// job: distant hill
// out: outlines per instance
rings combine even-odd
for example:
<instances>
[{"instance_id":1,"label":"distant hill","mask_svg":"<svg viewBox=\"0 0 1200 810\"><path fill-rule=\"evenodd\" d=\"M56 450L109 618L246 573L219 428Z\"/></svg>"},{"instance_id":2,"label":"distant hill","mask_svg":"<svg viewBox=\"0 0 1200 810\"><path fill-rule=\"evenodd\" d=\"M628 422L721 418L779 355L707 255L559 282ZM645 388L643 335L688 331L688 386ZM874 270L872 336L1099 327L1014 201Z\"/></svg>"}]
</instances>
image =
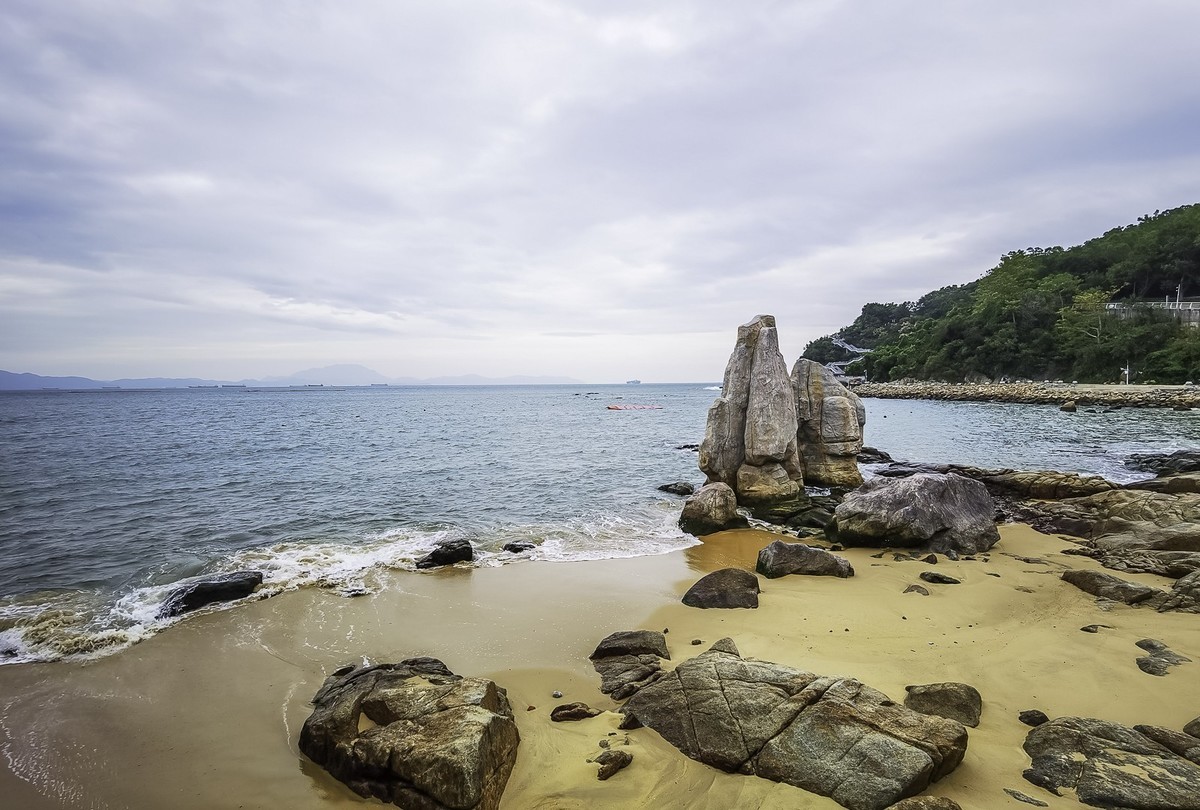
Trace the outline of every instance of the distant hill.
<instances>
[{"instance_id":1,"label":"distant hill","mask_svg":"<svg viewBox=\"0 0 1200 810\"><path fill-rule=\"evenodd\" d=\"M822 362L853 360L857 355L839 343L870 350L848 368L848 373L863 373L876 382L908 378L956 382L986 379L1057 379L1085 382L1117 382L1129 368L1130 381L1167 383L1200 382L1200 326L1188 324L1178 304L1200 310L1200 284L1200 203L1141 217L1136 224L1115 228L1076 247L1025 248L1004 255L999 264L977 280L936 290L911 303L865 303L857 320L832 335L816 339L805 348L804 357Z\"/></svg>"},{"instance_id":2,"label":"distant hill","mask_svg":"<svg viewBox=\"0 0 1200 810\"><path fill-rule=\"evenodd\" d=\"M130 378L102 381L76 376L46 376L29 373L18 373L0 370L0 391L55 389L88 390L115 387L134 389L157 388L185 388L191 386L241 385L253 387L280 387L310 385L349 386L363 386L375 384L402 385L507 385L580 384L581 381L566 377L538 376L514 376L495 378L472 375L421 379L417 378L390 378L361 365L344 364L306 370L284 377L273 377L260 380L249 379L236 381L189 378Z\"/></svg>"}]
</instances>

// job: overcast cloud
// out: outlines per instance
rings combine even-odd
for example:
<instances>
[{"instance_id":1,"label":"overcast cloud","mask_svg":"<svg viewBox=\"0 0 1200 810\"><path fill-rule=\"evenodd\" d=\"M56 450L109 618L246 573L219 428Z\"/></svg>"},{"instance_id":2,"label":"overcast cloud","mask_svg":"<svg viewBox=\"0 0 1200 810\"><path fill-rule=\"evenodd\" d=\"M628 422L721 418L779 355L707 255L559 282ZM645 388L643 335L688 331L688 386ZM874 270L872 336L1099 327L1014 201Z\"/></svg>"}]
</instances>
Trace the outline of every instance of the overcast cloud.
<instances>
[{"instance_id":1,"label":"overcast cloud","mask_svg":"<svg viewBox=\"0 0 1200 810\"><path fill-rule=\"evenodd\" d=\"M594 382L719 380L738 325L761 312L776 314L789 364L809 341L851 322L865 301L909 301L934 288L975 279L1015 247L1075 244L1152 211L1200 201L1200 4L1188 0L969 3L891 0L726 3L517 0L490 2L171 0L7 0L0 11L0 369L104 378L138 376L265 377L333 363L360 363L394 376L556 374Z\"/></svg>"}]
</instances>

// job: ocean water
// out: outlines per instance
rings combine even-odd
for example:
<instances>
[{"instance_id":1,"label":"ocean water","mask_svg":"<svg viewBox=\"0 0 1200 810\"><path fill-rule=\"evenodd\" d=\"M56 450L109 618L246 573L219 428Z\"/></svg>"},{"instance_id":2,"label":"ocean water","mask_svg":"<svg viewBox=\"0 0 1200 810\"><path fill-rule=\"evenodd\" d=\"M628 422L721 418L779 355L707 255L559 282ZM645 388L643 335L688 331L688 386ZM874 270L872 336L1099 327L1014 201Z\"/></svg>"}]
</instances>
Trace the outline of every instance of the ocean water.
<instances>
[{"instance_id":1,"label":"ocean water","mask_svg":"<svg viewBox=\"0 0 1200 810\"><path fill-rule=\"evenodd\" d=\"M171 624L156 615L170 589L192 575L252 568L265 572L264 595L301 587L322 587L350 596L377 589L382 571L407 568L444 538L467 537L477 549L477 565L501 565L527 559L569 561L665 553L696 543L675 526L682 500L656 490L659 484L679 480L703 483L694 452L679 446L701 441L708 407L719 392L712 384L608 386L306 388L14 393L0 395L0 663L95 656L119 650ZM1123 466L1130 452L1200 446L1200 417L1156 410L1064 414L1044 406L868 400L867 441L900 459L1097 473L1122 481L1140 477ZM533 551L513 556L501 548L514 539L533 542ZM608 404L650 404L658 409L610 411Z\"/></svg>"}]
</instances>

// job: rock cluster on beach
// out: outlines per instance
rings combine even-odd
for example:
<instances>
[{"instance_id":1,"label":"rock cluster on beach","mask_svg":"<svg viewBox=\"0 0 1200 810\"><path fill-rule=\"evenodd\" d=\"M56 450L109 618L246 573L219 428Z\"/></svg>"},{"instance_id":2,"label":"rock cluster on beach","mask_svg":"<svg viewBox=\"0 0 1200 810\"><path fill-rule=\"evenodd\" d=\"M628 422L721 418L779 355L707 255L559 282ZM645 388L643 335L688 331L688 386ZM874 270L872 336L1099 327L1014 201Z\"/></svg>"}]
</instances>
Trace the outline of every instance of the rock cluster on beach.
<instances>
[{"instance_id":1,"label":"rock cluster on beach","mask_svg":"<svg viewBox=\"0 0 1200 810\"><path fill-rule=\"evenodd\" d=\"M860 400L837 381L827 368L802 358L789 376L779 345L774 317L762 314L739 328L736 343L726 368L722 392L710 408L704 438L699 447L699 465L709 484L721 483L732 489L738 503L763 516L792 514L806 508L803 485L851 488L862 483L855 456L861 449L865 411Z\"/></svg>"}]
</instances>

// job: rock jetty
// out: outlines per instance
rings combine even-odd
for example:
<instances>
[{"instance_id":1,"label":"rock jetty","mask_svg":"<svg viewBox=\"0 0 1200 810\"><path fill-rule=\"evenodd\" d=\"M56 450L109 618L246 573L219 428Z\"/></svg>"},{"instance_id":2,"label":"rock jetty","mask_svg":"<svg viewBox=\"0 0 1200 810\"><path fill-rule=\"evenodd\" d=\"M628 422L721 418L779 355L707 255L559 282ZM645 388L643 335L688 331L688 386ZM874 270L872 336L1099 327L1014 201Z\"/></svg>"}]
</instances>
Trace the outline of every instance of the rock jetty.
<instances>
[{"instance_id":1,"label":"rock jetty","mask_svg":"<svg viewBox=\"0 0 1200 810\"><path fill-rule=\"evenodd\" d=\"M1200 408L1200 386L1154 386L1080 385L1057 383L952 383L930 382L897 382L893 383L852 383L850 389L861 398L904 399L1042 404L1060 406L1072 400L1077 408L1090 406Z\"/></svg>"}]
</instances>

